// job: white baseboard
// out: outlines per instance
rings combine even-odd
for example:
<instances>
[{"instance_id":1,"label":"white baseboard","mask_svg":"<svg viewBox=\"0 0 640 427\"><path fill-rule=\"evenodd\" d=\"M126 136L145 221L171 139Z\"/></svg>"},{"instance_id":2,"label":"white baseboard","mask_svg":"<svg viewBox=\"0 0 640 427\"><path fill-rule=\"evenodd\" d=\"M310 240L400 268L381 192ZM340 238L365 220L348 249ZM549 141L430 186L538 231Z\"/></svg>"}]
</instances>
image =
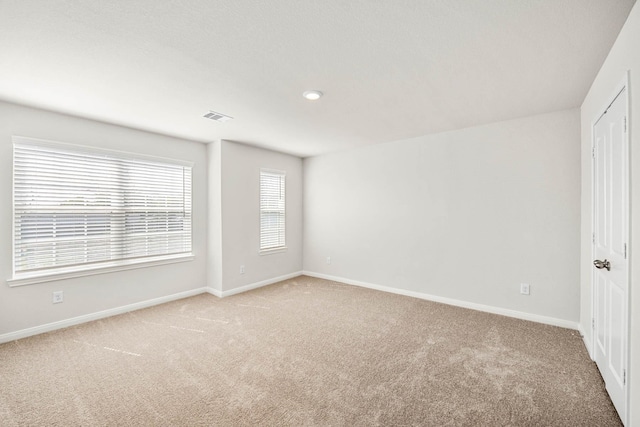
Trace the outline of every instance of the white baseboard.
<instances>
[{"instance_id":1,"label":"white baseboard","mask_svg":"<svg viewBox=\"0 0 640 427\"><path fill-rule=\"evenodd\" d=\"M31 336L56 330L79 324L104 318L168 302L208 292L208 288L199 288L191 290L157 298L110 309L46 324L17 331L0 335L0 344Z\"/></svg>"},{"instance_id":2,"label":"white baseboard","mask_svg":"<svg viewBox=\"0 0 640 427\"><path fill-rule=\"evenodd\" d=\"M590 355L591 350L580 324L576 322L485 305L412 291L394 288L308 271L299 271L225 291L221 291L210 287L205 287L157 298L85 315L46 324L0 335L0 344L59 329L140 309L204 293L208 293L221 298L245 292L285 280L305 275L386 292L403 295L475 310L496 314L572 329L580 330Z\"/></svg>"},{"instance_id":3,"label":"white baseboard","mask_svg":"<svg viewBox=\"0 0 640 427\"><path fill-rule=\"evenodd\" d=\"M578 325L578 330L580 333L584 344L591 359L594 360L594 356L592 352L592 349L590 339L588 339L582 324L580 322Z\"/></svg>"},{"instance_id":4,"label":"white baseboard","mask_svg":"<svg viewBox=\"0 0 640 427\"><path fill-rule=\"evenodd\" d=\"M307 271L303 271L302 274L309 276L372 289L437 302L460 307L511 317L575 330L579 330L579 325L577 322L534 314L508 309L480 304L444 297L437 296L414 291L395 288L368 283L324 274Z\"/></svg>"},{"instance_id":5,"label":"white baseboard","mask_svg":"<svg viewBox=\"0 0 640 427\"><path fill-rule=\"evenodd\" d=\"M213 287L206 287L205 290L206 292L219 298L222 298L222 293L220 290L212 288Z\"/></svg>"},{"instance_id":6,"label":"white baseboard","mask_svg":"<svg viewBox=\"0 0 640 427\"><path fill-rule=\"evenodd\" d=\"M291 273L277 277L265 280L229 290L223 291L216 290L212 288L207 288L207 291L214 295L222 298L225 297L245 292L255 289L299 276L303 274L302 270L297 272Z\"/></svg>"},{"instance_id":7,"label":"white baseboard","mask_svg":"<svg viewBox=\"0 0 640 427\"><path fill-rule=\"evenodd\" d=\"M0 344L31 336L56 330L95 320L161 304L172 301L204 293L208 293L220 298L244 292L292 278L300 276L303 272L300 271L269 279L226 291L222 291L209 287L205 287L170 295L123 306L97 312L21 330L0 335Z\"/></svg>"}]
</instances>

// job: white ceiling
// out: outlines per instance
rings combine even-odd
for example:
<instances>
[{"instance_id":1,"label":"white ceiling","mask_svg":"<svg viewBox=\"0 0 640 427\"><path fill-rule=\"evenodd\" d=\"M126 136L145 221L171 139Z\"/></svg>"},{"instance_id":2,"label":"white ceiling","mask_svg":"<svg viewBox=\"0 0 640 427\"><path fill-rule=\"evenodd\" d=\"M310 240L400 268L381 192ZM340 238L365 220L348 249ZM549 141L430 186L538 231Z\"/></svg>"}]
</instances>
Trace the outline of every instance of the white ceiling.
<instances>
[{"instance_id":1,"label":"white ceiling","mask_svg":"<svg viewBox=\"0 0 640 427\"><path fill-rule=\"evenodd\" d=\"M220 139L235 140L304 157L342 149L412 137L579 106L632 7L634 0L217 0L0 0L0 99L204 142ZM221 124L201 117L210 109L236 118ZM321 89L326 95L316 103L305 100L301 94L308 89Z\"/></svg>"}]
</instances>

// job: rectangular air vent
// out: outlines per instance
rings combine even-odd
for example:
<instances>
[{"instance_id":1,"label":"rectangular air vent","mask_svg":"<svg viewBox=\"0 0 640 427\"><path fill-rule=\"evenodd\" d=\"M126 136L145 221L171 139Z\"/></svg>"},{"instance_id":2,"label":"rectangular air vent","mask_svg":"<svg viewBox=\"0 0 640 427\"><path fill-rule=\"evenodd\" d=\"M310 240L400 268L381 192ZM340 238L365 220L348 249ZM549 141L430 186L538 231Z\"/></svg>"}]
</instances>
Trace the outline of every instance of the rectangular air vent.
<instances>
[{"instance_id":1,"label":"rectangular air vent","mask_svg":"<svg viewBox=\"0 0 640 427\"><path fill-rule=\"evenodd\" d=\"M221 122L225 122L233 119L234 118L220 113L212 111L208 111L203 117L213 120Z\"/></svg>"}]
</instances>

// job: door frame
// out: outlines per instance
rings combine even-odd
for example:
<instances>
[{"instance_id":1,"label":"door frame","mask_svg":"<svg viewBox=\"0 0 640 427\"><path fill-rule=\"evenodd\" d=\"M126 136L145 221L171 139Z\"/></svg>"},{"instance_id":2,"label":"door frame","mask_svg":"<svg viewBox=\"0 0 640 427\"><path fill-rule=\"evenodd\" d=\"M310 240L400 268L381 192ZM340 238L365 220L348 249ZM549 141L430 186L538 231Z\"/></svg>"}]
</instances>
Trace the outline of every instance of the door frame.
<instances>
[{"instance_id":1,"label":"door frame","mask_svg":"<svg viewBox=\"0 0 640 427\"><path fill-rule=\"evenodd\" d=\"M595 257L595 242L593 236L595 235L596 201L595 193L596 189L595 164L595 126L624 89L627 93L625 112L627 122L623 148L626 153L627 172L625 178L627 184L625 194L627 198L626 238L627 248L627 264L626 269L627 276L626 299L627 306L625 323L626 327L625 371L626 375L624 404L626 408L626 419L621 420L625 426L628 425L630 402L630 380L630 328L631 306L630 296L631 274L631 218L631 168L630 135L630 94L629 87L630 73L628 69L623 78L598 112L591 124L591 233L592 239L589 264L591 272L590 276L591 322L591 336L589 352L591 359L595 361L596 335L594 327L595 311L595 271L591 264Z\"/></svg>"}]
</instances>

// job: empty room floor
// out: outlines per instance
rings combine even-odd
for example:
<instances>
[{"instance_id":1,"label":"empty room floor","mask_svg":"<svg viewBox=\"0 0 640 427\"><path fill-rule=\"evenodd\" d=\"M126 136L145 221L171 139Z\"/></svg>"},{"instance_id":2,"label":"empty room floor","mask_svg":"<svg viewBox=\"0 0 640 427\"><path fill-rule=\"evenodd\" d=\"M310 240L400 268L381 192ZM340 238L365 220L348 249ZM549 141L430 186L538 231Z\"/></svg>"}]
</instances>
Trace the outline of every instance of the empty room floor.
<instances>
[{"instance_id":1,"label":"empty room floor","mask_svg":"<svg viewBox=\"0 0 640 427\"><path fill-rule=\"evenodd\" d=\"M579 332L303 276L224 299L205 294L0 345L0 424L4 426L41 425L189 425L286 425L293 426L332 425L517 426L564 425L621 426L595 365L588 356Z\"/></svg>"}]
</instances>

